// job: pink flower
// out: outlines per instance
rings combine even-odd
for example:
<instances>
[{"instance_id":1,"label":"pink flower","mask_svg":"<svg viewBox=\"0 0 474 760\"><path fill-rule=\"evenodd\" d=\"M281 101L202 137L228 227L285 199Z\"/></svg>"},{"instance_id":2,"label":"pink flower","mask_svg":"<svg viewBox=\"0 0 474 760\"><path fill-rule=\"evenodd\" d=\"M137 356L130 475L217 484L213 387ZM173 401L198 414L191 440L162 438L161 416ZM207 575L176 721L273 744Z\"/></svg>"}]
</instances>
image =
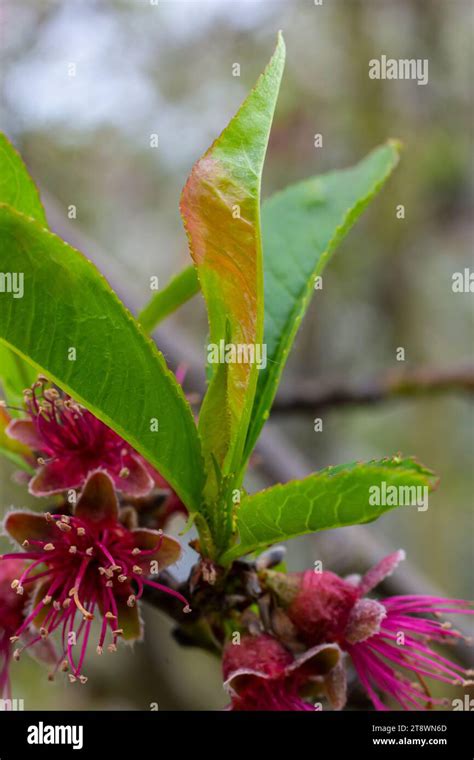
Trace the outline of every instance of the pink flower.
<instances>
[{"instance_id":1,"label":"pink flower","mask_svg":"<svg viewBox=\"0 0 474 760\"><path fill-rule=\"evenodd\" d=\"M299 638L309 647L329 641L336 643L349 654L361 681L377 710L388 710L379 696L379 692L393 698L404 710L423 709L445 701L431 697L423 681L425 677L453 685L467 685L470 672L441 655L430 646L430 642L449 643L461 639L462 635L438 618L445 614L473 614L468 601L421 595L394 596L378 601L365 596L390 574L404 557L404 551L398 551L385 558L354 584L329 572L316 573L312 571L290 574L286 582L279 574L269 575L269 583L286 608L286 613L295 627ZM411 683L414 675L419 683Z\"/></svg>"},{"instance_id":2,"label":"pink flower","mask_svg":"<svg viewBox=\"0 0 474 760\"><path fill-rule=\"evenodd\" d=\"M108 651L115 651L118 638L132 640L142 637L142 628L137 605L146 584L179 598L188 612L187 603L182 595L148 578L149 572L158 572L179 559L181 551L178 541L158 531L139 529L130 530L119 521L118 506L111 478L103 472L96 472L89 477L72 516L61 514L52 515L15 511L8 514L4 523L5 532L25 549L24 553L4 555L3 561L20 558L32 561L12 583L19 595L34 584L35 593L30 612L15 630L15 638L20 637L31 625L37 632L36 639L45 639L56 630L61 630L62 652L55 669L70 670L69 680L85 682L82 670L93 619L99 613L102 621L96 652L101 655L108 633L111 639Z\"/></svg>"},{"instance_id":3,"label":"pink flower","mask_svg":"<svg viewBox=\"0 0 474 760\"><path fill-rule=\"evenodd\" d=\"M296 658L278 641L266 633L256 636L244 635L239 644L228 643L224 649L223 660L224 685L231 698L231 711L312 711L315 707L301 697L312 680L319 680L337 666L340 652L337 646L325 645L316 647Z\"/></svg>"},{"instance_id":4,"label":"pink flower","mask_svg":"<svg viewBox=\"0 0 474 760\"><path fill-rule=\"evenodd\" d=\"M63 396L54 388L48 388L45 378L40 378L25 394L25 405L28 418L12 420L5 431L9 436L39 454L39 468L29 483L29 491L36 496L43 496L81 487L91 472L100 469L108 473L112 479L117 490L136 497L147 495L154 488L154 481L143 458L112 430L99 420L90 412L67 396Z\"/></svg>"}]
</instances>

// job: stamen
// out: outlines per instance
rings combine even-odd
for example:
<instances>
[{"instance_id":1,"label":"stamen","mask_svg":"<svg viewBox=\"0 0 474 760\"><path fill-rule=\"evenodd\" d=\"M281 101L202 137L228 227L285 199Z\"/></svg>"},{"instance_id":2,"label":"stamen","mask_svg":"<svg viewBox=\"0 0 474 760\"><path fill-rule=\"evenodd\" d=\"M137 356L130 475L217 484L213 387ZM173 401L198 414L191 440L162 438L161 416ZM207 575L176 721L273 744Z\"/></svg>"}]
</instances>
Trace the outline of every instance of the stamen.
<instances>
[{"instance_id":1,"label":"stamen","mask_svg":"<svg viewBox=\"0 0 474 760\"><path fill-rule=\"evenodd\" d=\"M78 597L78 589L73 589L74 593L73 594L73 598L75 603L77 607L82 613L84 617L84 619L89 620L90 620L94 619L94 615L84 608Z\"/></svg>"}]
</instances>

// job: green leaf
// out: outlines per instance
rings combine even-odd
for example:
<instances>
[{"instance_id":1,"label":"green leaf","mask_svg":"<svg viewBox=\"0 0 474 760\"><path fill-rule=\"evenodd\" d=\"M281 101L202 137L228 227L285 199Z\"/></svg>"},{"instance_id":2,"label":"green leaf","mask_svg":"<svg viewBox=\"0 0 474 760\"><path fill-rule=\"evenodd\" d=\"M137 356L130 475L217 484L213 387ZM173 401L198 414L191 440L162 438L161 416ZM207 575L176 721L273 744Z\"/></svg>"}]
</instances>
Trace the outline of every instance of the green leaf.
<instances>
[{"instance_id":1,"label":"green leaf","mask_svg":"<svg viewBox=\"0 0 474 760\"><path fill-rule=\"evenodd\" d=\"M264 245L265 299L265 325L264 338L267 348L267 367L259 372L257 390L245 450L245 460L249 457L270 410L284 366L298 328L313 295L315 277L320 275L338 245L369 203L381 188L398 162L400 146L394 140L372 152L353 168L312 178L291 186L267 200L262 210L262 228Z\"/></svg>"},{"instance_id":2,"label":"green leaf","mask_svg":"<svg viewBox=\"0 0 474 760\"><path fill-rule=\"evenodd\" d=\"M16 300L10 293L0 294L0 340L31 363L118 433L156 467L181 497L191 511L199 509L203 480L203 469L197 432L191 411L182 391L153 342L146 337L94 265L73 248L31 219L1 204L0 209L0 269L4 271L24 274L24 297ZM158 420L159 432L152 431L153 420Z\"/></svg>"},{"instance_id":3,"label":"green leaf","mask_svg":"<svg viewBox=\"0 0 474 760\"><path fill-rule=\"evenodd\" d=\"M15 463L17 467L30 473L34 472L31 464L33 457L31 450L26 446L11 438L6 433L6 429L11 420L11 418L4 408L0 407L0 452L5 456Z\"/></svg>"},{"instance_id":4,"label":"green leaf","mask_svg":"<svg viewBox=\"0 0 474 760\"><path fill-rule=\"evenodd\" d=\"M143 328L147 333L151 333L160 322L199 292L200 288L196 270L194 266L189 266L173 277L166 287L156 293L140 313L137 318Z\"/></svg>"},{"instance_id":5,"label":"green leaf","mask_svg":"<svg viewBox=\"0 0 474 760\"><path fill-rule=\"evenodd\" d=\"M47 226L46 216L40 198L38 191L26 168L25 164L17 151L5 135L0 132L0 202L8 205L20 212L37 220L43 227Z\"/></svg>"},{"instance_id":6,"label":"green leaf","mask_svg":"<svg viewBox=\"0 0 474 760\"><path fill-rule=\"evenodd\" d=\"M25 166L20 155L5 135L0 132L0 203L5 203L26 215L34 218L44 226L47 226L46 216L42 205L38 191ZM0 375L4 393L10 403L17 404L22 398L22 391L33 383L36 378L36 373L34 369L28 362L12 352L4 345L0 345Z\"/></svg>"},{"instance_id":7,"label":"green leaf","mask_svg":"<svg viewBox=\"0 0 474 760\"><path fill-rule=\"evenodd\" d=\"M37 373L35 369L32 365L9 349L6 345L0 343L0 382L8 402L15 405L22 403L23 399L22 391L31 386L37 377Z\"/></svg>"},{"instance_id":8,"label":"green leaf","mask_svg":"<svg viewBox=\"0 0 474 760\"><path fill-rule=\"evenodd\" d=\"M226 344L252 346L261 344L263 339L263 278L259 205L262 169L284 64L285 52L283 40L280 34L275 53L256 85L227 127L193 168L182 194L181 210L193 258L207 306L210 329L210 344L218 346L223 340ZM214 473L213 459L224 477L239 468L255 392L258 369L254 362L217 363L201 409L199 424L208 472ZM214 497L217 484L213 481Z\"/></svg>"},{"instance_id":9,"label":"green leaf","mask_svg":"<svg viewBox=\"0 0 474 760\"><path fill-rule=\"evenodd\" d=\"M302 480L275 486L244 499L237 512L237 525L241 542L225 552L219 561L226 564L241 556L279 541L283 541L293 537L322 530L370 522L391 509L396 505L374 505L370 503L372 492L368 489L381 486L384 481L387 486L421 486L431 490L435 483L434 474L412 459L395 458L361 463L355 462L325 469Z\"/></svg>"}]
</instances>

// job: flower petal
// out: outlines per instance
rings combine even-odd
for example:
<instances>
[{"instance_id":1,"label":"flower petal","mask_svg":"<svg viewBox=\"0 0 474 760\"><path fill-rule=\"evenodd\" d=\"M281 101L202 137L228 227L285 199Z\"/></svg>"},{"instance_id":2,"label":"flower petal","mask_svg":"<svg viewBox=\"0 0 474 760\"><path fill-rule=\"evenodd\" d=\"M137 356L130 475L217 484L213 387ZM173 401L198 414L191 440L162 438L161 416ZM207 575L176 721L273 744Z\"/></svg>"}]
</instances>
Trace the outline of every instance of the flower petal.
<instances>
[{"instance_id":1,"label":"flower petal","mask_svg":"<svg viewBox=\"0 0 474 760\"><path fill-rule=\"evenodd\" d=\"M87 474L80 469L77 461L73 462L65 461L61 459L52 461L40 467L35 475L31 480L29 486L30 493L35 496L45 496L71 489L79 488L84 480Z\"/></svg>"},{"instance_id":2,"label":"flower petal","mask_svg":"<svg viewBox=\"0 0 474 760\"><path fill-rule=\"evenodd\" d=\"M89 523L100 525L107 523L116 523L118 519L118 503L112 480L106 472L102 471L96 471L89 476L74 511L75 516Z\"/></svg>"},{"instance_id":3,"label":"flower petal","mask_svg":"<svg viewBox=\"0 0 474 760\"><path fill-rule=\"evenodd\" d=\"M324 682L325 692L331 705L334 710L342 710L346 704L347 698L347 678L346 669L341 661L324 677Z\"/></svg>"},{"instance_id":4,"label":"flower petal","mask_svg":"<svg viewBox=\"0 0 474 760\"><path fill-rule=\"evenodd\" d=\"M145 496L150 493L154 486L154 481L142 462L137 457L132 454L126 454L121 461L122 468L128 470L127 477L122 477L118 474L113 474L114 482L118 490L134 498Z\"/></svg>"},{"instance_id":5,"label":"flower petal","mask_svg":"<svg viewBox=\"0 0 474 760\"><path fill-rule=\"evenodd\" d=\"M54 531L54 524L46 519L45 515L24 510L10 512L6 517L3 524L4 531L20 545L28 539L49 541L58 534Z\"/></svg>"},{"instance_id":6,"label":"flower petal","mask_svg":"<svg viewBox=\"0 0 474 760\"><path fill-rule=\"evenodd\" d=\"M16 419L11 421L5 431L9 437L36 451L41 451L43 447L43 443L41 437L38 432L35 424L31 420L25 419Z\"/></svg>"},{"instance_id":7,"label":"flower petal","mask_svg":"<svg viewBox=\"0 0 474 760\"><path fill-rule=\"evenodd\" d=\"M223 658L224 688L232 695L238 694L247 688L252 679L276 679L284 676L289 665L293 660L292 655L274 638L266 634L256 636L244 635L239 643L228 643L225 648Z\"/></svg>"},{"instance_id":8,"label":"flower petal","mask_svg":"<svg viewBox=\"0 0 474 760\"><path fill-rule=\"evenodd\" d=\"M178 561L181 555L181 547L179 542L175 539L159 531L143 528L139 528L131 531L137 547L144 551L151 552L142 557L138 556L137 559L138 564L144 568L148 568L151 561L157 561L160 570Z\"/></svg>"},{"instance_id":9,"label":"flower petal","mask_svg":"<svg viewBox=\"0 0 474 760\"><path fill-rule=\"evenodd\" d=\"M406 556L404 550L400 549L384 558L372 568L363 576L358 588L361 596L366 594L382 582L387 577L391 575L400 562L404 560Z\"/></svg>"},{"instance_id":10,"label":"flower petal","mask_svg":"<svg viewBox=\"0 0 474 760\"><path fill-rule=\"evenodd\" d=\"M329 673L335 667L339 664L342 654L338 645L331 643L314 646L303 653L299 655L287 666L286 671L287 674L303 668L308 677L323 676Z\"/></svg>"}]
</instances>

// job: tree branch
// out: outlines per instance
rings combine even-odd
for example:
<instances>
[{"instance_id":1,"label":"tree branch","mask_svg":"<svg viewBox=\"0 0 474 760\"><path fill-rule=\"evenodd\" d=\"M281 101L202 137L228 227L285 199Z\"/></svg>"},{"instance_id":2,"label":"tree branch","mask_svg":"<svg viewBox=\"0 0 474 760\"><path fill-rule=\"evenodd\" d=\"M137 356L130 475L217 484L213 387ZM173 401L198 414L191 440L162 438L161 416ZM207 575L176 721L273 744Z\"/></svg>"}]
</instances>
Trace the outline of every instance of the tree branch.
<instances>
[{"instance_id":1,"label":"tree branch","mask_svg":"<svg viewBox=\"0 0 474 760\"><path fill-rule=\"evenodd\" d=\"M271 411L281 413L296 412L345 406L373 404L398 398L447 392L464 393L472 394L474 390L474 365L462 365L454 368L423 367L410 370L385 372L378 377L367 379L356 384L350 384L343 381L330 383L325 382L317 388L315 381L305 381L294 383L292 389L278 394Z\"/></svg>"}]
</instances>

